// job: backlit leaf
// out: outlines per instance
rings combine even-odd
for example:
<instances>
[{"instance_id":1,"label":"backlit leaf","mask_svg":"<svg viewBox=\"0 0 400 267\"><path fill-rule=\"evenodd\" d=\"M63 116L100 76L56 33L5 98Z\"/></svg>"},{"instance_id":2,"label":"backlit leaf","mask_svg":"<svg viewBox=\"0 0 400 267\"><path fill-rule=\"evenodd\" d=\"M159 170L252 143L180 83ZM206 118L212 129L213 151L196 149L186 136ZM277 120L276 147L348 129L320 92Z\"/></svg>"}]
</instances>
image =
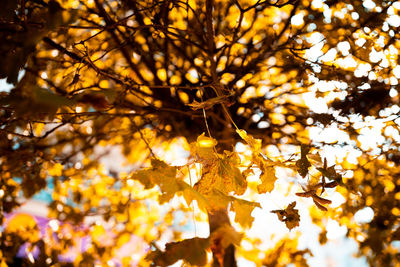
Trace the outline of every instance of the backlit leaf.
<instances>
[{"instance_id":1,"label":"backlit leaf","mask_svg":"<svg viewBox=\"0 0 400 267\"><path fill-rule=\"evenodd\" d=\"M193 143L190 145L192 154L197 155L200 159L207 160L212 160L216 158L216 157L214 153L215 146L217 145L217 141L214 139L210 137L206 137L203 132L203 134L199 136L198 135L197 141Z\"/></svg>"},{"instance_id":2,"label":"backlit leaf","mask_svg":"<svg viewBox=\"0 0 400 267\"><path fill-rule=\"evenodd\" d=\"M336 172L334 166L329 166L331 167L317 168L317 170L319 170L322 174L322 175L326 177L335 181L340 184L342 183L342 176Z\"/></svg>"},{"instance_id":3,"label":"backlit leaf","mask_svg":"<svg viewBox=\"0 0 400 267\"><path fill-rule=\"evenodd\" d=\"M238 195L242 195L245 191L247 187L247 183L244 176L236 166L239 164L240 160L235 153L225 152L224 156L213 161L213 164L209 168L204 170L204 173L200 180L196 183L195 187L201 194L206 194L214 190L218 190L226 194L233 192Z\"/></svg>"},{"instance_id":4,"label":"backlit leaf","mask_svg":"<svg viewBox=\"0 0 400 267\"><path fill-rule=\"evenodd\" d=\"M217 190L214 190L204 195L207 199L209 204L210 210L211 211L215 210L226 209L231 202L232 201L232 197L228 196L225 194Z\"/></svg>"},{"instance_id":5,"label":"backlit leaf","mask_svg":"<svg viewBox=\"0 0 400 267\"><path fill-rule=\"evenodd\" d=\"M244 176L237 167L240 163L240 158L234 153L225 151L224 157L222 159L218 160L219 168L218 172L219 176L223 179L225 188L228 192L234 191L238 195L243 195L247 187L247 182Z\"/></svg>"},{"instance_id":6,"label":"backlit leaf","mask_svg":"<svg viewBox=\"0 0 400 267\"><path fill-rule=\"evenodd\" d=\"M188 239L178 242L167 243L164 252L157 250L149 253L146 258L152 261L154 266L168 266L173 264L179 260L183 260L188 263L192 265L203 266L207 263L207 250L210 244L209 239L195 237L197 238Z\"/></svg>"},{"instance_id":7,"label":"backlit leaf","mask_svg":"<svg viewBox=\"0 0 400 267\"><path fill-rule=\"evenodd\" d=\"M180 187L183 192L183 197L184 197L187 204L189 206L192 201L196 200L198 205L201 210L206 212L206 211L210 209L210 204L206 198L196 190L186 183L182 181L177 181L180 186Z\"/></svg>"},{"instance_id":8,"label":"backlit leaf","mask_svg":"<svg viewBox=\"0 0 400 267\"><path fill-rule=\"evenodd\" d=\"M260 139L256 139L249 135L247 133L245 130L236 130L236 131L243 140L250 146L252 150L255 154L260 152L261 150L262 140Z\"/></svg>"},{"instance_id":9,"label":"backlit leaf","mask_svg":"<svg viewBox=\"0 0 400 267\"><path fill-rule=\"evenodd\" d=\"M255 207L261 208L260 204L255 202L252 202L240 199L236 199L233 201L233 205L232 207L236 214L235 217L235 222L239 223L242 227L247 228L251 227L252 224L254 220L254 217L250 216Z\"/></svg>"},{"instance_id":10,"label":"backlit leaf","mask_svg":"<svg viewBox=\"0 0 400 267\"><path fill-rule=\"evenodd\" d=\"M297 209L294 209L295 205L296 207L296 202L291 202L286 209L282 210L274 210L270 212L275 213L276 213L280 221L285 222L287 228L290 230L297 226L299 226L300 216Z\"/></svg>"},{"instance_id":11,"label":"backlit leaf","mask_svg":"<svg viewBox=\"0 0 400 267\"><path fill-rule=\"evenodd\" d=\"M141 182L145 187L147 189L153 188L156 184L160 187L162 194L159 199L160 203L168 202L175 194L177 192L181 190L181 188L178 184L176 179L176 175L177 169L168 165L164 162L153 158L152 163L152 168L144 170L139 171L132 175L132 178L137 180Z\"/></svg>"},{"instance_id":12,"label":"backlit leaf","mask_svg":"<svg viewBox=\"0 0 400 267\"><path fill-rule=\"evenodd\" d=\"M277 179L275 175L275 170L272 166L268 166L261 174L260 176L261 184L260 183L257 187L258 193L262 193L271 192L274 188L274 184Z\"/></svg>"},{"instance_id":13,"label":"backlit leaf","mask_svg":"<svg viewBox=\"0 0 400 267\"><path fill-rule=\"evenodd\" d=\"M310 149L307 145L302 144L301 147L301 157L296 163L296 165L298 169L298 173L303 177L305 177L308 173L308 169L311 165L308 159L307 160L307 155Z\"/></svg>"}]
</instances>

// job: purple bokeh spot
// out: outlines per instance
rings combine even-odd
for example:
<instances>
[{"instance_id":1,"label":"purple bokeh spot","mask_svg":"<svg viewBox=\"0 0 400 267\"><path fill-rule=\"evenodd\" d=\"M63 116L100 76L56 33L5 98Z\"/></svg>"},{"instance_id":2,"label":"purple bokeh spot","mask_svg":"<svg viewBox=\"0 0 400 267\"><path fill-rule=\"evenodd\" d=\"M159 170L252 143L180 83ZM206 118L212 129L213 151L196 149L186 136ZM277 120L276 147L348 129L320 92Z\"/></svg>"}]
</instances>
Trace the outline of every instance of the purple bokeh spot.
<instances>
[{"instance_id":1,"label":"purple bokeh spot","mask_svg":"<svg viewBox=\"0 0 400 267\"><path fill-rule=\"evenodd\" d=\"M139 251L141 255L144 255L149 249L148 245L139 237L132 235L130 239L126 244L122 245L116 253L116 258L110 260L117 266L122 266L121 258L128 257ZM74 241L76 246L71 246L66 253L58 256L58 260L61 262L73 262L78 255L87 251L92 244L92 240L90 236L85 236L80 238L75 238ZM51 237L56 240L58 239L57 234L53 232L49 223L51 221L55 219L49 219L49 218L22 213L13 213L9 214L5 214L5 229L13 217L19 214L25 214L31 216L35 221L39 229L42 240L45 241L46 237L50 232L53 236ZM39 246L30 247L31 245L25 242L19 249L16 257L25 258L29 258L29 253L34 259L38 259L40 251ZM76 226L72 226L73 228L82 230L90 227L83 224ZM112 239L116 234L108 230L107 237ZM137 266L139 260L132 259L131 266ZM56 220L59 226L69 224ZM1 230L4 231L3 225Z\"/></svg>"}]
</instances>

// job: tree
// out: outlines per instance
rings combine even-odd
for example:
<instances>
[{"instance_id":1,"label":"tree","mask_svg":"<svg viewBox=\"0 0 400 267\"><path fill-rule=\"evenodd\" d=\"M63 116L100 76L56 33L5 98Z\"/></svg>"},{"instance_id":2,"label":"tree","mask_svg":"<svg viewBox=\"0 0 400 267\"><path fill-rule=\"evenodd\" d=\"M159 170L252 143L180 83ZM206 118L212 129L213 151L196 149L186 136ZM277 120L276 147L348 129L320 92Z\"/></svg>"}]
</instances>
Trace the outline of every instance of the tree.
<instances>
[{"instance_id":1,"label":"tree","mask_svg":"<svg viewBox=\"0 0 400 267\"><path fill-rule=\"evenodd\" d=\"M255 197L268 195L278 184L286 184L296 201L287 203L286 207L271 211L290 229L299 225L300 217L295 204L307 197L315 202L310 214L315 224L321 227L321 244L326 240L324 228L327 218L334 218L348 229L347 236L359 242L359 255L366 256L371 266L396 266L400 261L398 247L395 242L400 240L399 215L400 193L398 95L399 1L342 1L272 0L195 0L191 1L107 0L6 0L0 14L2 44L0 50L3 62L0 68L0 77L15 85L11 91L1 93L0 133L1 165L1 221L5 226L5 215L49 185L54 186L49 216L62 222L53 224L52 231L56 233L43 242L34 221L20 216L1 233L2 263L13 264L20 245L27 242L40 251L36 264L43 266L59 262L59 256L80 236L91 236L91 247L74 260L77 265L107 263L115 256L116 250L131 240L132 235L149 245L150 250L139 264L168 265L180 260L193 265L236 266L235 256L246 255L258 265L283 266L290 263L305 267L307 250L296 250L296 240L282 241L270 252L258 250L256 241L246 237L245 232L253 223L252 210L261 207ZM177 229L165 248L158 248L156 242L172 224L173 213L182 210L188 221L195 212L197 221L206 217L210 227L210 237L196 237L182 240ZM109 151L121 151L121 168L105 169L101 160ZM356 224L353 215L367 207L374 212L370 223ZM338 209L329 208L329 195L338 191L346 200ZM174 165L170 162L171 149L181 146L181 158L187 158L184 164ZM315 138L314 131L335 130L335 139ZM346 153L335 161L327 160L326 151L340 151ZM101 218L87 228L78 227L87 217ZM330 105L319 110L308 102L313 99ZM252 242L253 250L245 250L239 246L242 239ZM112 225L112 239L100 222ZM132 257L123 257L123 264L133 264ZM235 223L230 222L227 211L233 211ZM210 250L213 255L208 263L207 254ZM277 172L285 172L287 178L279 176ZM243 150L234 148L240 142ZM259 177L256 182L248 177Z\"/></svg>"}]
</instances>

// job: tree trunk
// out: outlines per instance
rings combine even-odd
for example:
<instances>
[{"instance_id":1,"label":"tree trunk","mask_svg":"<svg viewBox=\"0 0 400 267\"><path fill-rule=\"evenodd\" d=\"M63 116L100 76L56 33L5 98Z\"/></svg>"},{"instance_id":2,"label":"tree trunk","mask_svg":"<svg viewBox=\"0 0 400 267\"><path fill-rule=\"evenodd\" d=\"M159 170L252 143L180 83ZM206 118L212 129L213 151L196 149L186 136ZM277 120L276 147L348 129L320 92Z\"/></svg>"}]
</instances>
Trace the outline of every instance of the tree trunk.
<instances>
[{"instance_id":1,"label":"tree trunk","mask_svg":"<svg viewBox=\"0 0 400 267\"><path fill-rule=\"evenodd\" d=\"M235 256L235 249L234 245L231 244L231 245L227 247L224 251L213 251L213 262L212 266L215 267L235 267L237 266ZM229 216L228 218L227 211L222 209L221 209L208 214L210 229L210 235L216 230L220 227L226 224L230 225ZM221 261L221 257L219 256L222 252L223 258L222 263ZM212 246L214 245L213 243Z\"/></svg>"}]
</instances>

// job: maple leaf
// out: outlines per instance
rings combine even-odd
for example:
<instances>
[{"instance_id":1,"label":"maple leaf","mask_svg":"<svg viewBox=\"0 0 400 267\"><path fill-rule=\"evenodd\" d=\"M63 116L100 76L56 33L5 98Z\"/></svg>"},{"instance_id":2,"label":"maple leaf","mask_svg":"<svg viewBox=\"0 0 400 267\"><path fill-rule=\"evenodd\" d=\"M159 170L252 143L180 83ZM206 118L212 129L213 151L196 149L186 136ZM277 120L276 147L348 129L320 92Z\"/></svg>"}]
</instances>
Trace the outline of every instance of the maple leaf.
<instances>
[{"instance_id":1,"label":"maple leaf","mask_svg":"<svg viewBox=\"0 0 400 267\"><path fill-rule=\"evenodd\" d=\"M230 209L235 212L235 222L241 224L244 228L251 227L254 218L251 214L255 207L261 208L259 203L236 198L232 196L229 196L218 190L214 190L203 196L205 196L208 199L210 207L214 210L222 209L226 209L231 202Z\"/></svg>"},{"instance_id":2,"label":"maple leaf","mask_svg":"<svg viewBox=\"0 0 400 267\"><path fill-rule=\"evenodd\" d=\"M210 246L210 242L208 238L199 238L195 237L197 238L188 239L178 242L172 242L166 244L164 252L157 249L149 253L146 257L146 259L152 261L152 266L168 266L173 264L179 260L183 260L188 263L192 265L202 266L206 265L207 261L207 250Z\"/></svg>"},{"instance_id":3,"label":"maple leaf","mask_svg":"<svg viewBox=\"0 0 400 267\"><path fill-rule=\"evenodd\" d=\"M221 178L226 189L229 192L233 191L238 195L242 195L246 191L247 183L246 179L237 166L240 162L240 158L235 153L231 152L225 151L225 154L222 159L218 160L218 173Z\"/></svg>"},{"instance_id":4,"label":"maple leaf","mask_svg":"<svg viewBox=\"0 0 400 267\"><path fill-rule=\"evenodd\" d=\"M212 170L211 171L203 174L199 181L194 185L194 189L198 191L200 193L204 195L206 195L210 193L215 189L221 189L225 192L224 187L222 183L220 178L218 176L215 171L215 167L210 169Z\"/></svg>"},{"instance_id":5,"label":"maple leaf","mask_svg":"<svg viewBox=\"0 0 400 267\"><path fill-rule=\"evenodd\" d=\"M260 183L257 187L258 193L262 193L271 192L274 188L274 184L277 179L275 175L275 170L272 166L268 166L262 172L260 176L261 184Z\"/></svg>"},{"instance_id":6,"label":"maple leaf","mask_svg":"<svg viewBox=\"0 0 400 267\"><path fill-rule=\"evenodd\" d=\"M242 227L247 228L251 227L252 224L255 218L251 216L251 214L255 207L261 208L260 204L256 202L252 202L240 199L235 198L233 202L233 204L231 208L235 211L236 215L235 216L235 222L239 223Z\"/></svg>"},{"instance_id":7,"label":"maple leaf","mask_svg":"<svg viewBox=\"0 0 400 267\"><path fill-rule=\"evenodd\" d=\"M215 146L217 145L217 141L213 138L205 136L204 132L197 138L196 142L190 144L190 149L192 154L197 156L201 161L208 161L216 159L215 150Z\"/></svg>"},{"instance_id":8,"label":"maple leaf","mask_svg":"<svg viewBox=\"0 0 400 267\"><path fill-rule=\"evenodd\" d=\"M342 184L342 176L340 174L336 173L336 171L333 164L333 166L328 167L324 166L324 168L320 168L322 167L317 168L322 174L324 176L335 181L340 184Z\"/></svg>"},{"instance_id":9,"label":"maple leaf","mask_svg":"<svg viewBox=\"0 0 400 267\"><path fill-rule=\"evenodd\" d=\"M176 177L177 169L178 168L170 166L164 162L157 159L152 159L151 163L153 167L148 169L139 171L132 175L132 178L137 180L141 182L145 187L145 189L149 189L154 187L155 185L159 186L162 193L159 199L160 203L163 203L168 201L174 196L176 192L181 191L181 187L178 185Z\"/></svg>"},{"instance_id":10,"label":"maple leaf","mask_svg":"<svg viewBox=\"0 0 400 267\"><path fill-rule=\"evenodd\" d=\"M200 193L185 182L176 178L177 171L177 167L170 166L164 162L153 158L152 163L152 168L147 169L139 171L132 175L132 178L137 180L141 182L145 187L145 189L149 189L154 187L157 184L160 188L162 194L159 198L159 202L162 203L168 202L175 194L181 192L188 206L194 200L196 200L200 208L204 211L211 209L207 199Z\"/></svg>"},{"instance_id":11,"label":"maple leaf","mask_svg":"<svg viewBox=\"0 0 400 267\"><path fill-rule=\"evenodd\" d=\"M189 206L192 201L196 200L198 205L201 210L205 212L210 209L210 205L207 199L201 194L196 190L186 183L182 181L178 181L178 183L180 187L183 192L183 196L188 206Z\"/></svg>"},{"instance_id":12,"label":"maple leaf","mask_svg":"<svg viewBox=\"0 0 400 267\"><path fill-rule=\"evenodd\" d=\"M205 168L204 173L200 180L196 183L194 188L203 194L208 194L214 190L218 190L225 194L227 194L233 191L238 195L242 195L246 190L247 186L247 182L244 176L236 166L239 164L240 160L235 153L225 151L225 153L222 157L217 159L213 161L213 164Z\"/></svg>"},{"instance_id":13,"label":"maple leaf","mask_svg":"<svg viewBox=\"0 0 400 267\"><path fill-rule=\"evenodd\" d=\"M275 213L276 213L280 221L285 222L287 228L290 230L297 226L299 226L300 216L297 209L294 209L295 205L296 207L296 202L291 202L286 209L280 210L274 210L270 212Z\"/></svg>"},{"instance_id":14,"label":"maple leaf","mask_svg":"<svg viewBox=\"0 0 400 267\"><path fill-rule=\"evenodd\" d=\"M261 139L256 139L246 133L246 131L237 129L236 131L243 140L245 140L250 147L253 153L253 162L260 168L262 172L260 176L261 183L257 187L258 193L262 193L271 192L274 188L274 184L276 180L275 171L273 167L269 165L274 163L270 160L266 165L264 158L261 153L261 147L262 143Z\"/></svg>"},{"instance_id":15,"label":"maple leaf","mask_svg":"<svg viewBox=\"0 0 400 267\"><path fill-rule=\"evenodd\" d=\"M208 201L210 209L210 211L222 209L226 209L231 201L232 201L232 197L228 196L220 191L218 190L213 190L204 195Z\"/></svg>"}]
</instances>

